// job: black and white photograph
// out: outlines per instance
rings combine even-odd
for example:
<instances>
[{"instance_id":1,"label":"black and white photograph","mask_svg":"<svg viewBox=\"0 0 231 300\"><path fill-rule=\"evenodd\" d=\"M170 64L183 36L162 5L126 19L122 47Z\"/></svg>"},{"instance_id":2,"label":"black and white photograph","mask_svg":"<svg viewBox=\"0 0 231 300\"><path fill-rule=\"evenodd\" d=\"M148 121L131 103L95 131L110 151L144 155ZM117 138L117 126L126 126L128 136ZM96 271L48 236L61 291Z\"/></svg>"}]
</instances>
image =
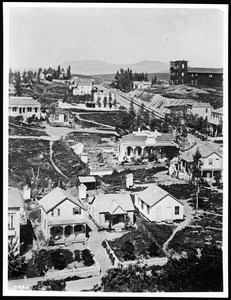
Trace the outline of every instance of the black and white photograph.
<instances>
[{"instance_id":1,"label":"black and white photograph","mask_svg":"<svg viewBox=\"0 0 231 300\"><path fill-rule=\"evenodd\" d=\"M3 2L3 231L3 296L18 296L169 297L228 298L228 14L229 4L181 4L127 3Z\"/></svg>"}]
</instances>

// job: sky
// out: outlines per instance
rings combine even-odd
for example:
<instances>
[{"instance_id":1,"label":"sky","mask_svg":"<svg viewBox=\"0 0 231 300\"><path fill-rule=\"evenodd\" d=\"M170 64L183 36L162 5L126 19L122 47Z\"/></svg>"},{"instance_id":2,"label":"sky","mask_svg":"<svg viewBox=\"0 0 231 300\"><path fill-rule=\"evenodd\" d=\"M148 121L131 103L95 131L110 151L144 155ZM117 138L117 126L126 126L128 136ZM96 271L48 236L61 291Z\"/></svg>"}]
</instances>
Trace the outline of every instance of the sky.
<instances>
[{"instance_id":1,"label":"sky","mask_svg":"<svg viewBox=\"0 0 231 300\"><path fill-rule=\"evenodd\" d=\"M54 7L9 7L9 65L14 69L21 67L40 67L56 66L64 61L83 60L101 60L111 63L135 63L145 60L159 61L168 63L172 60L184 59L189 61L189 66L198 67L223 67L223 11L218 9L178 8L112 8Z\"/></svg>"}]
</instances>

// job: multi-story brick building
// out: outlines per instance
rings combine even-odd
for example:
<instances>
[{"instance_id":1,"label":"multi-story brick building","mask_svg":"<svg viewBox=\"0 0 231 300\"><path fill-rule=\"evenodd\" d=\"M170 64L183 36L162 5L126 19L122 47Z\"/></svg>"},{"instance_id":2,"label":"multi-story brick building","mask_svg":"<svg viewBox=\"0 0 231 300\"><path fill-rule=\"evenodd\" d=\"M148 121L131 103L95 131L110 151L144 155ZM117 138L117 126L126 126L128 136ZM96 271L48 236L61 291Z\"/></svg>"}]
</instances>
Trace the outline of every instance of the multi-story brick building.
<instances>
[{"instance_id":1,"label":"multi-story brick building","mask_svg":"<svg viewBox=\"0 0 231 300\"><path fill-rule=\"evenodd\" d=\"M223 69L221 68L208 68L188 67L188 61L182 60L178 60L176 61L171 61L170 64L170 84L185 84L199 86L213 87L214 86L218 87L222 86L223 78Z\"/></svg>"}]
</instances>

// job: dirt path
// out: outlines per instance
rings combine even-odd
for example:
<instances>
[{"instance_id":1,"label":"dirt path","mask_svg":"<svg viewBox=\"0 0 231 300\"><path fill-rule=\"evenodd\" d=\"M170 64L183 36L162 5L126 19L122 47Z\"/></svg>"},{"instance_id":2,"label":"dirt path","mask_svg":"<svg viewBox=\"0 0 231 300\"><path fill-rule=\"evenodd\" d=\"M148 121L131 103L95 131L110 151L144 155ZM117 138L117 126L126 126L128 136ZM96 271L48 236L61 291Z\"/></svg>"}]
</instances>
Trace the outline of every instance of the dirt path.
<instances>
[{"instance_id":1,"label":"dirt path","mask_svg":"<svg viewBox=\"0 0 231 300\"><path fill-rule=\"evenodd\" d=\"M53 142L54 141L50 140L50 160L53 166L56 171L67 179L69 178L64 174L62 172L58 167L59 166L56 166L54 162L52 157L53 151L52 146Z\"/></svg>"},{"instance_id":2,"label":"dirt path","mask_svg":"<svg viewBox=\"0 0 231 300\"><path fill-rule=\"evenodd\" d=\"M77 112L74 113L75 115L78 119L78 120L86 122L96 124L94 125L102 126L109 129L114 130L116 129L112 126L97 122L92 120L88 120L81 117L80 118L80 114L87 114L85 113L75 113Z\"/></svg>"},{"instance_id":3,"label":"dirt path","mask_svg":"<svg viewBox=\"0 0 231 300\"><path fill-rule=\"evenodd\" d=\"M194 212L193 208L186 202L185 201L184 208L184 213L186 217L184 221L179 224L172 233L172 234L167 241L163 244L163 248L164 252L168 255L170 254L168 247L169 242L172 240L176 233L177 232L181 230L187 226L188 226L192 218L192 215Z\"/></svg>"}]
</instances>

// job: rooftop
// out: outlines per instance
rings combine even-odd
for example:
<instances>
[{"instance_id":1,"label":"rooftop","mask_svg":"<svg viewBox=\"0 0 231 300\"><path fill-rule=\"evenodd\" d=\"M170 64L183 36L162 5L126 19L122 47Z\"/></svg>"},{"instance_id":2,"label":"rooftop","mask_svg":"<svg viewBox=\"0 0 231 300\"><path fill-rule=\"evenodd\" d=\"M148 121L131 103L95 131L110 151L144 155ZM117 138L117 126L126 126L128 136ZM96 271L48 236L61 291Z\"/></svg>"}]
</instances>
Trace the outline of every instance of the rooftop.
<instances>
[{"instance_id":1,"label":"rooftop","mask_svg":"<svg viewBox=\"0 0 231 300\"><path fill-rule=\"evenodd\" d=\"M166 191L155 184L151 184L150 186L143 191L139 192L137 192L138 197L140 198L147 204L151 207L158 203L159 201L169 195L182 204L180 201L171 195Z\"/></svg>"},{"instance_id":2,"label":"rooftop","mask_svg":"<svg viewBox=\"0 0 231 300\"><path fill-rule=\"evenodd\" d=\"M223 107L216 109L212 111L214 113L223 114Z\"/></svg>"},{"instance_id":3,"label":"rooftop","mask_svg":"<svg viewBox=\"0 0 231 300\"><path fill-rule=\"evenodd\" d=\"M97 207L98 212L110 212L112 215L115 211L119 212L126 211L134 211L134 207L130 194L126 193L121 193L117 194L106 194L96 195L93 201Z\"/></svg>"},{"instance_id":4,"label":"rooftop","mask_svg":"<svg viewBox=\"0 0 231 300\"><path fill-rule=\"evenodd\" d=\"M47 213L51 210L56 206L66 199L68 199L69 200L83 209L85 209L85 207L81 201L75 197L73 196L68 192L64 190L59 187L57 187L49 193L40 200L39 203L44 209Z\"/></svg>"},{"instance_id":5,"label":"rooftop","mask_svg":"<svg viewBox=\"0 0 231 300\"><path fill-rule=\"evenodd\" d=\"M22 194L21 196L20 192L18 188L10 187L8 187L8 208L16 208L23 207L23 203Z\"/></svg>"},{"instance_id":6,"label":"rooftop","mask_svg":"<svg viewBox=\"0 0 231 300\"><path fill-rule=\"evenodd\" d=\"M92 182L96 182L96 180L94 176L78 176L79 182L82 183Z\"/></svg>"},{"instance_id":7,"label":"rooftop","mask_svg":"<svg viewBox=\"0 0 231 300\"><path fill-rule=\"evenodd\" d=\"M210 74L223 74L223 68L207 68L193 67L189 67L188 69L188 73L195 73Z\"/></svg>"},{"instance_id":8,"label":"rooftop","mask_svg":"<svg viewBox=\"0 0 231 300\"><path fill-rule=\"evenodd\" d=\"M196 145L189 149L183 152L179 155L180 158L187 161L188 162L193 162L193 157L196 152L197 148L199 148L200 153L203 159L209 156L214 153L215 153L221 157L223 152L221 148L213 143L205 142L201 141L201 142L198 141Z\"/></svg>"},{"instance_id":9,"label":"rooftop","mask_svg":"<svg viewBox=\"0 0 231 300\"><path fill-rule=\"evenodd\" d=\"M13 97L13 96L9 98L9 105L24 105L37 106L41 106L41 104L36 100L31 97Z\"/></svg>"},{"instance_id":10,"label":"rooftop","mask_svg":"<svg viewBox=\"0 0 231 300\"><path fill-rule=\"evenodd\" d=\"M193 102L192 107L203 108L207 108L212 107L210 103L198 102L196 103L194 103Z\"/></svg>"},{"instance_id":11,"label":"rooftop","mask_svg":"<svg viewBox=\"0 0 231 300\"><path fill-rule=\"evenodd\" d=\"M129 134L122 137L122 141L125 142L145 142L147 138L147 135L137 135L133 133L131 134Z\"/></svg>"},{"instance_id":12,"label":"rooftop","mask_svg":"<svg viewBox=\"0 0 231 300\"><path fill-rule=\"evenodd\" d=\"M162 134L161 136L157 136L156 139L156 141L168 141L175 140L175 138L173 134L174 133L162 133Z\"/></svg>"}]
</instances>

